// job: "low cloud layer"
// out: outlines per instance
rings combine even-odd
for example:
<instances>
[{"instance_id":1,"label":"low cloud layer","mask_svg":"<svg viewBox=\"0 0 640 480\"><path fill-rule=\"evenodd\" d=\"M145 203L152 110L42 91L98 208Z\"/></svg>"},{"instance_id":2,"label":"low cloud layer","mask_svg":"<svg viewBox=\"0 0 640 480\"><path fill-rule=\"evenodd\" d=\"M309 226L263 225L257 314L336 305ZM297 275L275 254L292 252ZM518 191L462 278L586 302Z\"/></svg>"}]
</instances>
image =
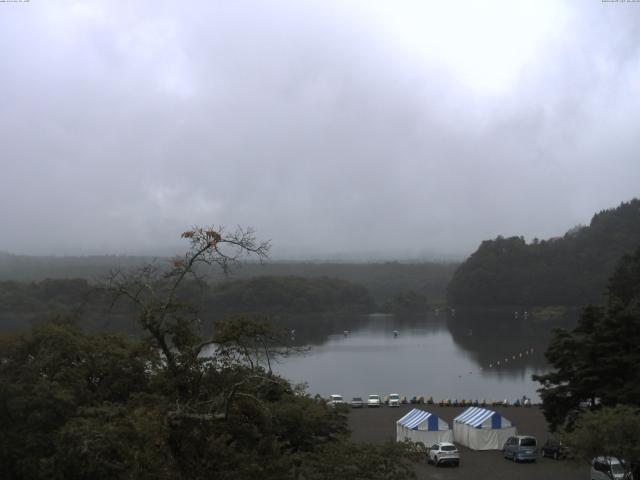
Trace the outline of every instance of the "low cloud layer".
<instances>
[{"instance_id":1,"label":"low cloud layer","mask_svg":"<svg viewBox=\"0 0 640 480\"><path fill-rule=\"evenodd\" d=\"M29 254L162 253L180 248L179 233L192 224L252 225L261 238L271 238L277 258L420 258L470 254L481 240L501 234L543 238L558 235L577 223L587 223L594 212L637 196L640 183L640 4L587 2L487 2L357 1L240 1L174 2L59 1L0 4L0 40L4 46L0 68L0 140L2 147L0 186L0 250Z\"/></svg>"}]
</instances>

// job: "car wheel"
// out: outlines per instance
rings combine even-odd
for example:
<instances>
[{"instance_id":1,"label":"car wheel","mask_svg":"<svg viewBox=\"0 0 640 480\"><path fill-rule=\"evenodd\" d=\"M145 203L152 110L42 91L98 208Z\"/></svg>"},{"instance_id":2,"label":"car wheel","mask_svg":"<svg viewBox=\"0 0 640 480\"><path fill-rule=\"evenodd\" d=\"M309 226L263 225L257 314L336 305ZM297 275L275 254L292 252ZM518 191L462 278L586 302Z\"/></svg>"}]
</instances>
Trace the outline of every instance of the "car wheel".
<instances>
[{"instance_id":1,"label":"car wheel","mask_svg":"<svg viewBox=\"0 0 640 480\"><path fill-rule=\"evenodd\" d=\"M438 469L440 467L440 463L438 458L436 457L434 460L435 465Z\"/></svg>"}]
</instances>

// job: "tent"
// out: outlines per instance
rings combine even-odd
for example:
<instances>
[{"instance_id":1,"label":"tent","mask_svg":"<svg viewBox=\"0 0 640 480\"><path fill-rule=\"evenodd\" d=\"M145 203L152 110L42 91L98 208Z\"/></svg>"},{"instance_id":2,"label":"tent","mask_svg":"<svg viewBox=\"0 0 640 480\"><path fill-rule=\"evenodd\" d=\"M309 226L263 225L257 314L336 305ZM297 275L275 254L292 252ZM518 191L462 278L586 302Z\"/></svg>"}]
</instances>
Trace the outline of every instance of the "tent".
<instances>
[{"instance_id":1,"label":"tent","mask_svg":"<svg viewBox=\"0 0 640 480\"><path fill-rule=\"evenodd\" d=\"M452 432L448 424L437 416L429 412L417 409L413 409L397 421L397 441L410 440L414 442L421 442L427 447L436 442L451 442L453 438Z\"/></svg>"},{"instance_id":2,"label":"tent","mask_svg":"<svg viewBox=\"0 0 640 480\"><path fill-rule=\"evenodd\" d=\"M454 418L453 431L454 441L458 443L474 450L501 450L508 437L517 435L516 427L512 425L512 423L497 412L479 407L470 407Z\"/></svg>"}]
</instances>

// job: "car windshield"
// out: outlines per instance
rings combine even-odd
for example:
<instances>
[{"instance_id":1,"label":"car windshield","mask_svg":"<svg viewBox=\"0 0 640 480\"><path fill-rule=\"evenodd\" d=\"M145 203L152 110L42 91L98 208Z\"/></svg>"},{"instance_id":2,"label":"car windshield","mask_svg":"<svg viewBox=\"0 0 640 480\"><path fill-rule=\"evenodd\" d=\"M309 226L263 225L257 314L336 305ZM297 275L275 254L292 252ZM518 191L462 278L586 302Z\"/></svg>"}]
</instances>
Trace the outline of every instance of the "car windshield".
<instances>
[{"instance_id":1,"label":"car windshield","mask_svg":"<svg viewBox=\"0 0 640 480\"><path fill-rule=\"evenodd\" d=\"M399 399L399 395L395 394L391 394L389 398L395 400Z\"/></svg>"},{"instance_id":2,"label":"car windshield","mask_svg":"<svg viewBox=\"0 0 640 480\"><path fill-rule=\"evenodd\" d=\"M613 474L622 474L624 473L624 469L622 465L619 463L614 463L612 464L611 465L611 470Z\"/></svg>"},{"instance_id":3,"label":"car windshield","mask_svg":"<svg viewBox=\"0 0 640 480\"><path fill-rule=\"evenodd\" d=\"M360 397L353 397L353 400L351 401L362 401L362 398Z\"/></svg>"},{"instance_id":4,"label":"car windshield","mask_svg":"<svg viewBox=\"0 0 640 480\"><path fill-rule=\"evenodd\" d=\"M380 399L379 398L379 396L377 395L371 395L370 394L369 399L376 400Z\"/></svg>"},{"instance_id":5,"label":"car windshield","mask_svg":"<svg viewBox=\"0 0 640 480\"><path fill-rule=\"evenodd\" d=\"M520 444L521 446L530 447L534 447L536 446L536 442L535 438L522 438Z\"/></svg>"},{"instance_id":6,"label":"car windshield","mask_svg":"<svg viewBox=\"0 0 640 480\"><path fill-rule=\"evenodd\" d=\"M331 399L335 401L340 401L342 400L342 396L338 395L333 395L332 394Z\"/></svg>"},{"instance_id":7,"label":"car windshield","mask_svg":"<svg viewBox=\"0 0 640 480\"><path fill-rule=\"evenodd\" d=\"M445 445L441 447L442 452L443 451L455 451L456 449L456 447L452 445Z\"/></svg>"}]
</instances>

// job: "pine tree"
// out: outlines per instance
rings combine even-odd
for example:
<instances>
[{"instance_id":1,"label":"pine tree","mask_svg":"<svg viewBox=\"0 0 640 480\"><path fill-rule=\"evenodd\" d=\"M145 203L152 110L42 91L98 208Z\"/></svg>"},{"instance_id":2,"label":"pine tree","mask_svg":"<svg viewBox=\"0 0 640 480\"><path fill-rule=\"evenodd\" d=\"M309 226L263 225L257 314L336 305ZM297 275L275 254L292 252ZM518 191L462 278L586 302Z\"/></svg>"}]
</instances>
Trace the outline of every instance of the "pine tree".
<instances>
[{"instance_id":1,"label":"pine tree","mask_svg":"<svg viewBox=\"0 0 640 480\"><path fill-rule=\"evenodd\" d=\"M619 404L640 405L640 298L640 248L632 255L624 255L609 282L607 304L603 307L589 306L585 308L577 326L571 331L557 329L545 357L555 369L550 373L533 377L543 385L539 390L542 399L545 416L553 429L566 424L570 427L582 404L594 407L600 405L612 407Z\"/></svg>"}]
</instances>

